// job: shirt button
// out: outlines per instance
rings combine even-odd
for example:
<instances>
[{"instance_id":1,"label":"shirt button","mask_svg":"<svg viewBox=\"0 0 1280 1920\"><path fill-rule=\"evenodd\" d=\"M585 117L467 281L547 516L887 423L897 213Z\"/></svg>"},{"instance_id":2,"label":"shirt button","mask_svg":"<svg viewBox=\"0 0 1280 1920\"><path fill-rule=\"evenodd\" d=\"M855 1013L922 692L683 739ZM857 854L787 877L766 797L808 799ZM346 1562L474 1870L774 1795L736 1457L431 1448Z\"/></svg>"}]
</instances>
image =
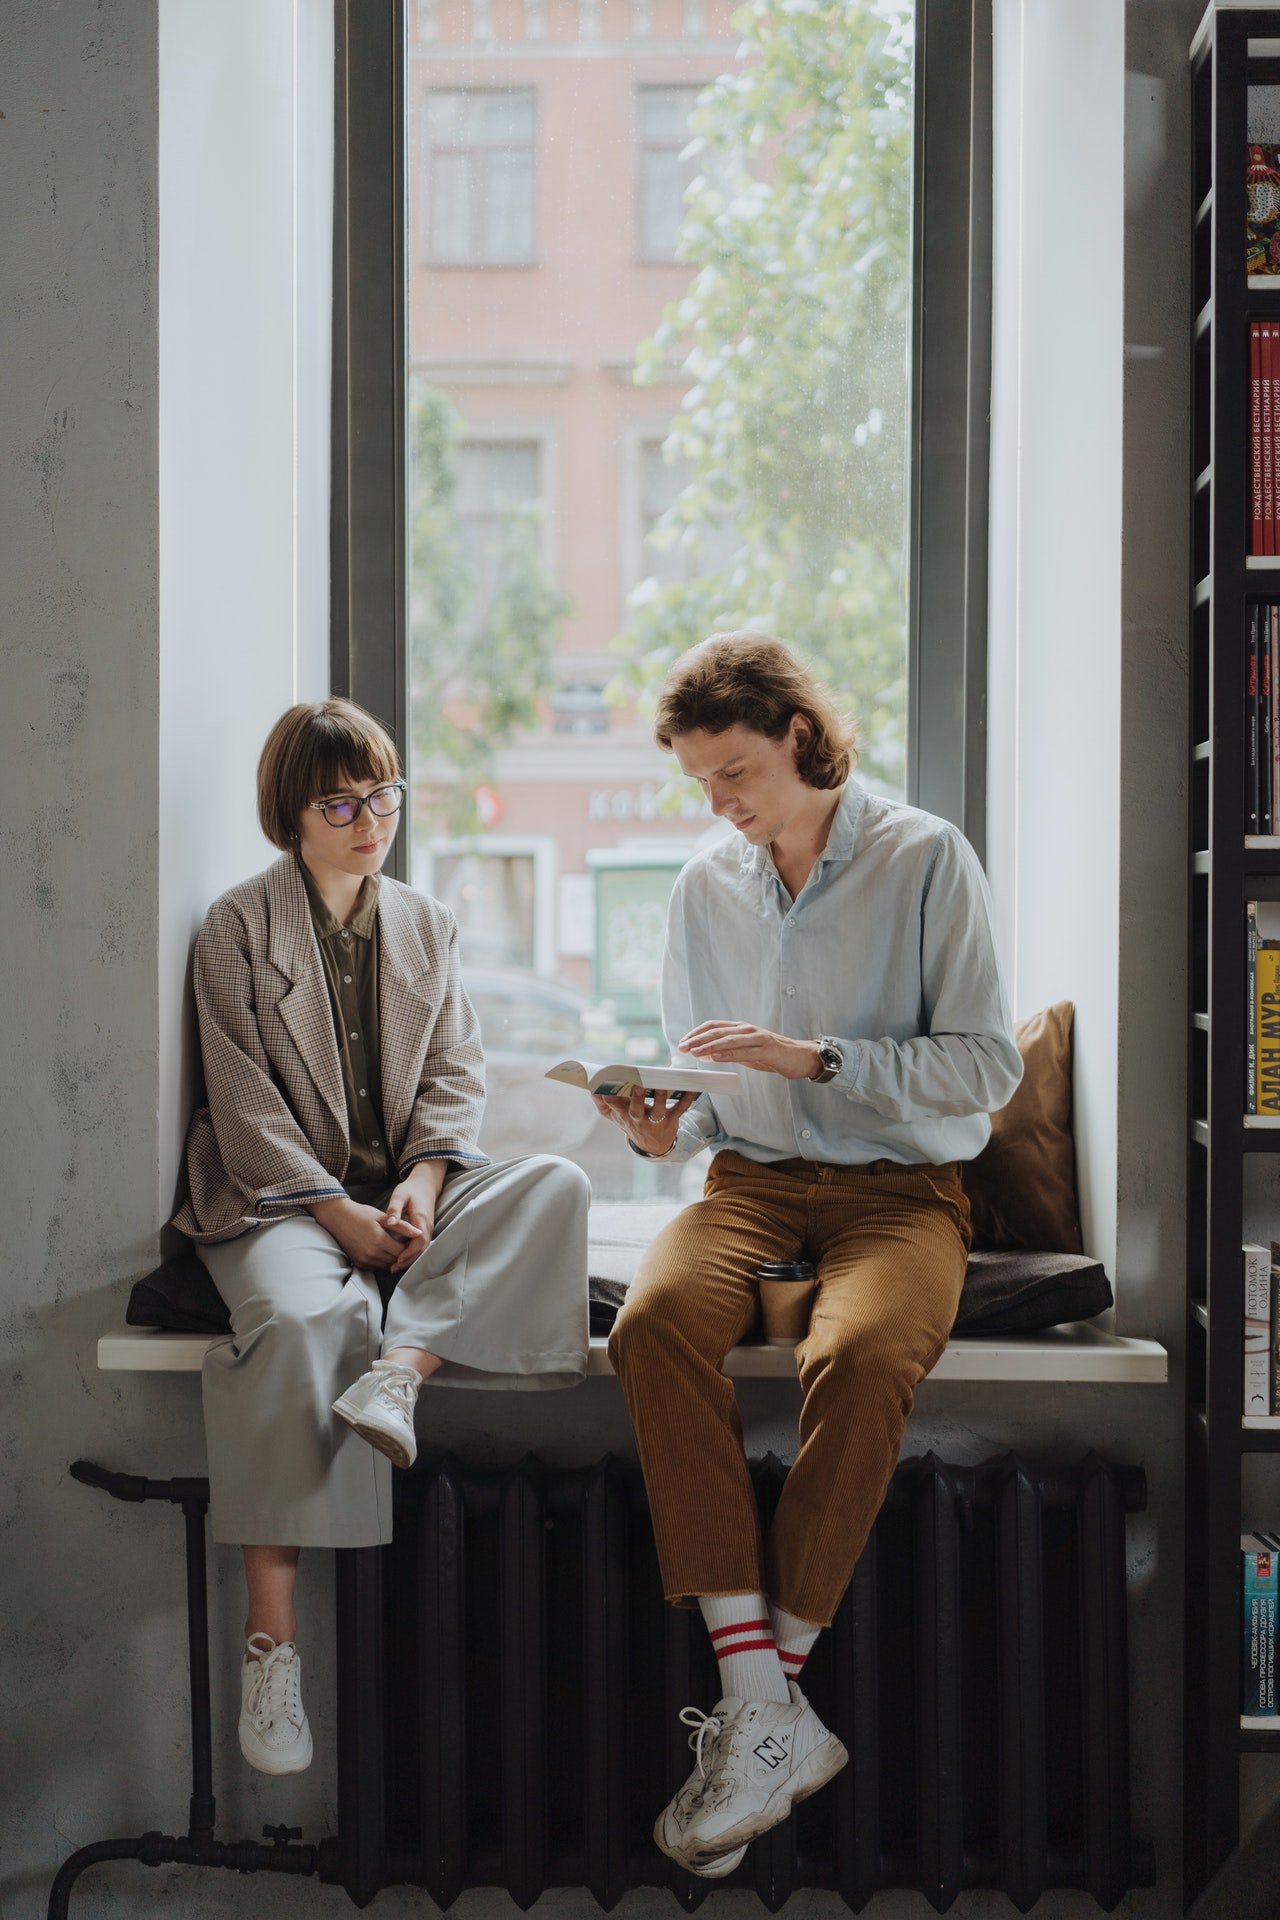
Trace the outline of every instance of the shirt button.
<instances>
[{"instance_id":1,"label":"shirt button","mask_svg":"<svg viewBox=\"0 0 1280 1920\"><path fill-rule=\"evenodd\" d=\"M356 1040L358 1037L358 1033L354 1030L350 1030L349 1036L352 1040Z\"/></svg>"},{"instance_id":2,"label":"shirt button","mask_svg":"<svg viewBox=\"0 0 1280 1920\"><path fill-rule=\"evenodd\" d=\"M348 974L343 976L344 980L344 983L349 984L352 982L352 976Z\"/></svg>"},{"instance_id":3,"label":"shirt button","mask_svg":"<svg viewBox=\"0 0 1280 1920\"><path fill-rule=\"evenodd\" d=\"M372 1146L375 1148L381 1148L381 1141L376 1139L372 1141Z\"/></svg>"},{"instance_id":4,"label":"shirt button","mask_svg":"<svg viewBox=\"0 0 1280 1920\"><path fill-rule=\"evenodd\" d=\"M359 1092L360 1097L367 1097L366 1089L360 1087Z\"/></svg>"},{"instance_id":5,"label":"shirt button","mask_svg":"<svg viewBox=\"0 0 1280 1920\"><path fill-rule=\"evenodd\" d=\"M801 1138L807 1141L811 1138L811 1130L806 1128L801 1131Z\"/></svg>"},{"instance_id":6,"label":"shirt button","mask_svg":"<svg viewBox=\"0 0 1280 1920\"><path fill-rule=\"evenodd\" d=\"M789 985L786 989L786 993L788 997L794 997L796 991L795 987Z\"/></svg>"},{"instance_id":7,"label":"shirt button","mask_svg":"<svg viewBox=\"0 0 1280 1920\"><path fill-rule=\"evenodd\" d=\"M350 937L350 933L348 929L344 927L341 930L340 938L341 937L343 941L349 941Z\"/></svg>"}]
</instances>

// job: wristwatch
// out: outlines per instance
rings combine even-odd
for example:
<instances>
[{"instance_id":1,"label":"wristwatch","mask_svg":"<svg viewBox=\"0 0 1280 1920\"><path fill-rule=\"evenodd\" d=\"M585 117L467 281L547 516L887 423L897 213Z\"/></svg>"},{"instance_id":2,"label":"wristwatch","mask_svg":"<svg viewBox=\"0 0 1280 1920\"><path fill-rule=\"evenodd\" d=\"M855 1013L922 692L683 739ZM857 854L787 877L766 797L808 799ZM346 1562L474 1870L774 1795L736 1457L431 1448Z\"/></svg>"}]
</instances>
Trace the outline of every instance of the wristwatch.
<instances>
[{"instance_id":1,"label":"wristwatch","mask_svg":"<svg viewBox=\"0 0 1280 1920\"><path fill-rule=\"evenodd\" d=\"M828 1036L819 1036L817 1043L823 1069L811 1078L815 1084L825 1084L834 1078L842 1069L845 1063L843 1050L837 1041Z\"/></svg>"}]
</instances>

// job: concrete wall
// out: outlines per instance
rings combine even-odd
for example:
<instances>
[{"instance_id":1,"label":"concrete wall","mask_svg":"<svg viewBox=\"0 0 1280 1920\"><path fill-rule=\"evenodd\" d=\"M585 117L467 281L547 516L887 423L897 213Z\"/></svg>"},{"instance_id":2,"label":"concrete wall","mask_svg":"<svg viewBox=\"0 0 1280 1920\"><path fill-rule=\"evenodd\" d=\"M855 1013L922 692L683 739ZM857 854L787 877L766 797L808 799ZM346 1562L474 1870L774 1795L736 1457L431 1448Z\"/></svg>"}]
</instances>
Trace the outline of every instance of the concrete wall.
<instances>
[{"instance_id":1,"label":"concrete wall","mask_svg":"<svg viewBox=\"0 0 1280 1920\"><path fill-rule=\"evenodd\" d=\"M303 0L162 0L114 0L107 10L88 0L10 0L0 19L4 383L0 383L4 778L3 895L13 911L20 1018L6 1021L0 1128L13 1228L0 1288L3 1593L0 1915L36 1920L58 1859L89 1839L186 1823L185 1655L179 1524L169 1511L113 1506L66 1479L76 1454L159 1475L203 1468L197 1384L192 1378L102 1377L93 1366L97 1332L120 1318L128 1281L149 1263L171 1186L183 1093L177 1011L187 938L208 895L261 859L244 786L266 717L312 679L322 625L323 518L284 442L317 448L324 400L304 257L323 237L297 161L323 64ZM1126 231L1127 339L1160 352L1123 362L1124 560L1099 617L1118 659L1120 730L1105 716L1120 843L1099 852L1117 874L1117 1272L1123 1329L1180 1340L1182 1056L1151 1011L1153 971L1180 1006L1184 596L1182 429L1186 260L1183 73L1190 18L1179 5L1129 0L1130 61L1169 89L1154 188ZM1135 1915L1177 1913L1180 1425L1177 1390L1040 1390L924 1387L908 1443L972 1461L1005 1444L1071 1458L1089 1444L1148 1466L1153 1505L1133 1533L1135 1817L1158 1848L1162 1886L1130 1902ZM314 1838L335 1826L328 1564L310 1555L300 1593L317 1763L300 1781L271 1784L243 1768L236 1753L234 1681L241 1602L236 1555L212 1553L215 1765L220 1832L234 1838L286 1819ZM435 1416L444 1442L579 1459L628 1442L617 1389L607 1380L547 1400L443 1395ZM83 1882L81 1912L139 1915L348 1913L336 1890L117 1865ZM789 1445L795 1393L760 1385L743 1396L753 1445ZM1122 97L1116 36L1103 34L1097 99L1114 117ZM1037 1909L1054 1920L1083 1920L1090 1903L1061 1894ZM476 1893L460 1903L465 1916L510 1912L507 1896ZM587 1896L565 1892L541 1903L556 1915L595 1911ZM1006 1910L1002 1899L971 1895L954 1908L970 1918ZM919 1900L887 1895L875 1911L907 1920ZM379 1913L420 1911L420 1896L381 1895ZM663 1896L627 1900L631 1914L672 1910ZM844 1911L816 1895L794 1903L806 1916ZM218 219L224 177L239 217ZM1119 308L1106 351L1121 359ZM1115 125L1093 132L1115 157ZM754 1900L715 1895L746 1915Z\"/></svg>"}]
</instances>

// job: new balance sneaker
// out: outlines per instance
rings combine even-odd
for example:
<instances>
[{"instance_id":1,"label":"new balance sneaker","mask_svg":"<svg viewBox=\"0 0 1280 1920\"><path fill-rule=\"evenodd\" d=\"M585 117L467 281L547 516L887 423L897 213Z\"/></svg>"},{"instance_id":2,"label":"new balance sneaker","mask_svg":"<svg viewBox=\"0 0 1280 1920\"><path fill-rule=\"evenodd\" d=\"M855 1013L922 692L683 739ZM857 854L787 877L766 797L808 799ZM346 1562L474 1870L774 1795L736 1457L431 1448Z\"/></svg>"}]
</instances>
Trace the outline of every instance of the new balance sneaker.
<instances>
[{"instance_id":1,"label":"new balance sneaker","mask_svg":"<svg viewBox=\"0 0 1280 1920\"><path fill-rule=\"evenodd\" d=\"M820 1788L848 1762L844 1745L824 1727L795 1683L790 1681L787 1704L723 1698L710 1716L691 1708L682 1709L681 1720L695 1729L689 1738L698 1762L688 1781L659 1817L653 1836L663 1851L693 1872L701 1872L786 1819L793 1806Z\"/></svg>"},{"instance_id":2,"label":"new balance sneaker","mask_svg":"<svg viewBox=\"0 0 1280 1920\"><path fill-rule=\"evenodd\" d=\"M267 1634L255 1633L246 1641L246 1658L241 1669L242 1703L238 1726L239 1742L243 1756L257 1770L274 1776L304 1771L313 1761L313 1741L300 1693L300 1657L293 1642L275 1643Z\"/></svg>"},{"instance_id":3,"label":"new balance sneaker","mask_svg":"<svg viewBox=\"0 0 1280 1920\"><path fill-rule=\"evenodd\" d=\"M389 1457L395 1466L404 1469L412 1465L416 1457L414 1412L421 1376L410 1366L379 1360L335 1401L331 1409L371 1445Z\"/></svg>"}]
</instances>

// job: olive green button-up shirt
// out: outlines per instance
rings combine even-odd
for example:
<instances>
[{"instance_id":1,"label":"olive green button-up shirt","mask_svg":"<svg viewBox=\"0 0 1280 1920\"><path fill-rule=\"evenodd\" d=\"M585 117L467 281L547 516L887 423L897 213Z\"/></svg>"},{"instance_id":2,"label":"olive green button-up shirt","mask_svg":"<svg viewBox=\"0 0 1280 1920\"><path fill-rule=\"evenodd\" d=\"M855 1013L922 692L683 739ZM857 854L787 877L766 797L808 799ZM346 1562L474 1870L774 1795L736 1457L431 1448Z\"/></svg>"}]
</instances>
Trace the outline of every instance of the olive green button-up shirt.
<instances>
[{"instance_id":1,"label":"olive green button-up shirt","mask_svg":"<svg viewBox=\"0 0 1280 1920\"><path fill-rule=\"evenodd\" d=\"M379 959L378 903L380 875L365 877L350 922L340 923L322 898L305 863L299 860L331 1003L345 1095L351 1154L344 1177L344 1185L393 1185L397 1174L386 1143L382 1109L380 1024L378 989Z\"/></svg>"}]
</instances>

